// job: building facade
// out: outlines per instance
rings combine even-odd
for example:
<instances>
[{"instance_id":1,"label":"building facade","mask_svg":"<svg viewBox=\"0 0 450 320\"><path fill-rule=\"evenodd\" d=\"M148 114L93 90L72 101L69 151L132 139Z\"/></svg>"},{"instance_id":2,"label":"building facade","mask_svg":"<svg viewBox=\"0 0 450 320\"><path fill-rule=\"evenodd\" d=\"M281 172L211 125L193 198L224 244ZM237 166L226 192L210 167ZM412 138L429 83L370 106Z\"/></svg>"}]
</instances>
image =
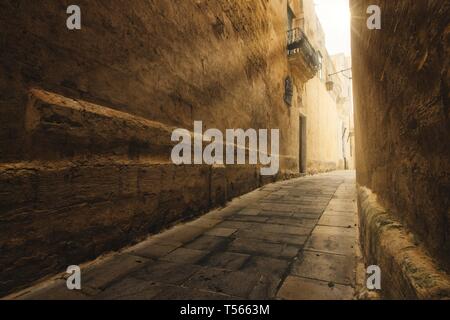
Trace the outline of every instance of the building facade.
<instances>
[{"instance_id":1,"label":"building facade","mask_svg":"<svg viewBox=\"0 0 450 320\"><path fill-rule=\"evenodd\" d=\"M351 79L351 59L343 54L331 57L325 46L325 35L315 11L313 0L305 0L301 1L289 1L288 6L288 24L292 29L288 36L299 32L304 39L298 53L291 49L290 61L292 74L297 88L298 96L297 106L300 111L300 157L300 168L303 172L314 173L338 169L354 169L354 154L353 113ZM305 55L301 50L306 47L310 54ZM302 65L297 61L302 59L309 61ZM311 71L305 70L312 65Z\"/></svg>"}]
</instances>

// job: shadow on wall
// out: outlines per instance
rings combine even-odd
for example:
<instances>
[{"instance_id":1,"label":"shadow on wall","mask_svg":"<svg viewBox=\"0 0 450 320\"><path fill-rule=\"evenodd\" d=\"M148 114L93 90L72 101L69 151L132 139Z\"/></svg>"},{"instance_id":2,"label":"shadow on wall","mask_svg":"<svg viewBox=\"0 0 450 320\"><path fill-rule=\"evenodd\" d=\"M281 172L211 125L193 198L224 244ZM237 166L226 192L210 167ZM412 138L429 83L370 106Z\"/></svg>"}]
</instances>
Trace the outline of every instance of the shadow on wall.
<instances>
[{"instance_id":1,"label":"shadow on wall","mask_svg":"<svg viewBox=\"0 0 450 320\"><path fill-rule=\"evenodd\" d=\"M359 184L368 188L378 195L380 202L414 233L415 240L425 245L433 258L438 260L442 268L450 272L450 224L449 220L450 168L450 153L449 98L448 91L449 45L448 18L450 9L447 3L439 0L415 1L375 1L382 9L382 29L372 31L367 28L365 20L359 18L364 16L367 8L373 1L351 0L353 18L352 25L354 93L356 124L357 179Z\"/></svg>"}]
</instances>

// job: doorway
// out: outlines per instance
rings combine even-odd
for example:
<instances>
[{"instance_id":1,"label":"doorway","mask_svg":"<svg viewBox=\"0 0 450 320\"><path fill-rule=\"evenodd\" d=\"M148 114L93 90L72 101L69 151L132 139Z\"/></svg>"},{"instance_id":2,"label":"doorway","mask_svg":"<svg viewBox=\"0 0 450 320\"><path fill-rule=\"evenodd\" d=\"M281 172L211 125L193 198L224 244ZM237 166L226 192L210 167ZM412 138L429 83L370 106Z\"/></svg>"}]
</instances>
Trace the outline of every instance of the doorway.
<instances>
[{"instance_id":1,"label":"doorway","mask_svg":"<svg viewBox=\"0 0 450 320\"><path fill-rule=\"evenodd\" d=\"M300 173L306 173L306 136L307 120L305 116L301 115L300 114L299 123L299 169Z\"/></svg>"}]
</instances>

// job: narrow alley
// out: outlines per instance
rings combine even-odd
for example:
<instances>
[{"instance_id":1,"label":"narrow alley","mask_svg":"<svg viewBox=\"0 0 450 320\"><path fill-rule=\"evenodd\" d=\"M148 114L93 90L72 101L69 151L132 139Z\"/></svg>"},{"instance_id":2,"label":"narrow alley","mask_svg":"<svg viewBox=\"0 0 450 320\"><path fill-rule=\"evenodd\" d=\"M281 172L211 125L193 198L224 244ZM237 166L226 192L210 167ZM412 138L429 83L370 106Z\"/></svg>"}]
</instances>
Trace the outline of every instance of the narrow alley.
<instances>
[{"instance_id":1,"label":"narrow alley","mask_svg":"<svg viewBox=\"0 0 450 320\"><path fill-rule=\"evenodd\" d=\"M232 201L226 207L211 212L194 221L180 225L154 236L139 244L114 255L106 256L86 265L82 270L83 278L83 288L80 292L67 290L64 278L56 278L33 289L27 289L14 297L20 299L190 299L352 299L355 293L356 243L356 232L355 177L352 171L338 171L319 175L304 177L268 185Z\"/></svg>"},{"instance_id":2,"label":"narrow alley","mask_svg":"<svg viewBox=\"0 0 450 320\"><path fill-rule=\"evenodd\" d=\"M0 13L0 302L14 300L154 300L147 304L156 310L167 299L173 316L182 316L177 300L206 300L204 308L222 300L245 300L245 305L262 299L267 306L292 306L296 313L305 300L450 300L450 8L450 0L131 0L1 0Z\"/></svg>"}]
</instances>

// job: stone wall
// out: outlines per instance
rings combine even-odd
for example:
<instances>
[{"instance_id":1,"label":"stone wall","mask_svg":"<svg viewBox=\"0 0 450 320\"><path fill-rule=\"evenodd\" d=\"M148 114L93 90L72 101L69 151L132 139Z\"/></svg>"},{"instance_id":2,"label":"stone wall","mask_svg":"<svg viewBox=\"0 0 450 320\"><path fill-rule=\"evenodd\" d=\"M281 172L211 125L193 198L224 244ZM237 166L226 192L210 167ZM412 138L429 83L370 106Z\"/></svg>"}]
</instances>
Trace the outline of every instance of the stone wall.
<instances>
[{"instance_id":1,"label":"stone wall","mask_svg":"<svg viewBox=\"0 0 450 320\"><path fill-rule=\"evenodd\" d=\"M381 272L381 297L388 299L407 299L412 300L437 299L450 299L450 277L430 257L422 246L418 244L413 234L406 229L390 212L379 203L377 196L365 187L359 186L357 192L358 198L360 240L363 244L363 253L366 258L366 265L379 265Z\"/></svg>"},{"instance_id":2,"label":"stone wall","mask_svg":"<svg viewBox=\"0 0 450 320\"><path fill-rule=\"evenodd\" d=\"M0 295L28 284L32 281L131 243L174 222L197 215L275 179L298 173L298 110L290 109L283 101L285 79L289 74L286 52L286 1L212 1L93 1L77 0L82 12L82 30L69 32L66 27L68 1L1 1L0 70L0 284ZM180 127L192 130L194 120L202 120L206 128L281 128L281 171L278 177L262 178L256 166L175 166L169 162L171 129Z\"/></svg>"},{"instance_id":3,"label":"stone wall","mask_svg":"<svg viewBox=\"0 0 450 320\"><path fill-rule=\"evenodd\" d=\"M342 153L339 143L339 134L341 131L336 102L326 89L325 85L317 76L306 83L302 101L305 107L305 113L307 117L307 164L308 172L315 173L337 169L338 162Z\"/></svg>"},{"instance_id":4,"label":"stone wall","mask_svg":"<svg viewBox=\"0 0 450 320\"><path fill-rule=\"evenodd\" d=\"M331 79L334 83L334 87L338 90L339 94L338 103L338 112L344 128L340 137L341 145L338 147L342 149L345 156L345 161L348 169L353 170L355 169L354 162L354 135L353 137L354 127L353 100L351 72L351 61L351 57L342 53L331 56L337 71L347 70L331 77ZM344 162L344 158L340 161Z\"/></svg>"},{"instance_id":5,"label":"stone wall","mask_svg":"<svg viewBox=\"0 0 450 320\"><path fill-rule=\"evenodd\" d=\"M377 194L379 203L413 233L416 244L423 243L430 256L439 262L441 268L450 271L450 213L449 209L450 179L450 168L449 84L449 38L448 17L450 13L448 2L437 0L411 1L370 0L352 0L351 4L352 10L352 43L355 114L357 179L359 184ZM369 30L366 25L367 7L374 4L379 5L382 11L382 30ZM369 237L376 237L374 225L367 228ZM368 252L368 259L375 263L377 259ZM394 247L384 253L397 254ZM370 239L362 245L367 247Z\"/></svg>"}]
</instances>

